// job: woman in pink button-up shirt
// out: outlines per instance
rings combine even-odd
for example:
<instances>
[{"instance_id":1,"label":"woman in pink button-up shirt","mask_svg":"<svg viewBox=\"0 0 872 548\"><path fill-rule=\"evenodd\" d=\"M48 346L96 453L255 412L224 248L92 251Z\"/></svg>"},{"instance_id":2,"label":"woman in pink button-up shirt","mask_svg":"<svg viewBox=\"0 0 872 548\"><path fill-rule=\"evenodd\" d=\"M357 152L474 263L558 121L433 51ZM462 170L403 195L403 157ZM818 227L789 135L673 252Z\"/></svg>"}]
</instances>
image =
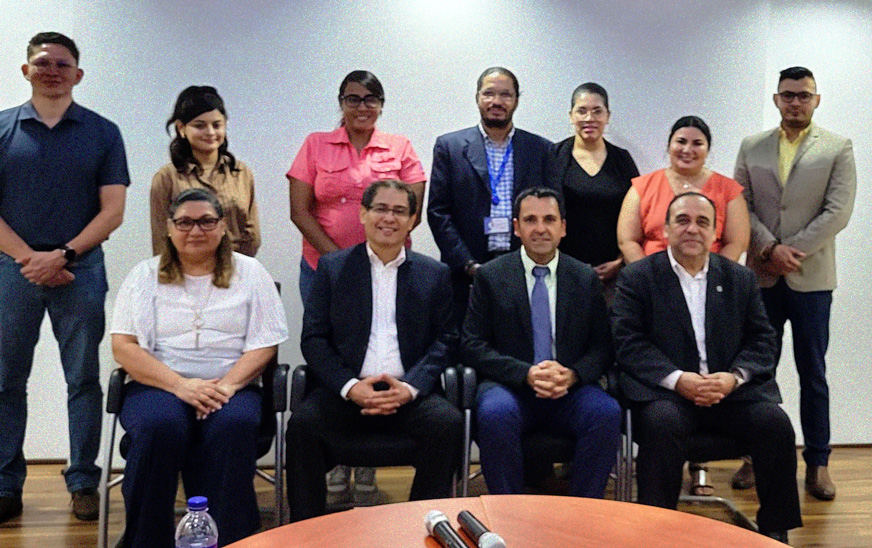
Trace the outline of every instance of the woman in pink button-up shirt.
<instances>
[{"instance_id":1,"label":"woman in pink button-up shirt","mask_svg":"<svg viewBox=\"0 0 872 548\"><path fill-rule=\"evenodd\" d=\"M411 185L418 199L418 224L426 179L420 161L406 137L379 132L375 126L384 104L384 91L378 79L368 71L357 70L348 74L340 85L339 102L343 116L339 127L333 131L312 133L307 137L287 174L290 184L291 219L303 234L303 260L301 264L300 291L305 304L320 255L365 242L365 235L359 217L362 192L376 179L397 179Z\"/></svg>"}]
</instances>

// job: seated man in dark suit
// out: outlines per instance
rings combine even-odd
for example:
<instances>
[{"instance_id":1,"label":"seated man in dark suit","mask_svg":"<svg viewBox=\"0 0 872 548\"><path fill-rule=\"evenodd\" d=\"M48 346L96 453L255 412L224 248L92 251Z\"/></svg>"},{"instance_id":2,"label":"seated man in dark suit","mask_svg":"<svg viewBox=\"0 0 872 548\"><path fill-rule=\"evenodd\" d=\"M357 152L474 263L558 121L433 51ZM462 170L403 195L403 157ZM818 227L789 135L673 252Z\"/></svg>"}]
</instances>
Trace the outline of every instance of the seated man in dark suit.
<instances>
[{"instance_id":1,"label":"seated man in dark suit","mask_svg":"<svg viewBox=\"0 0 872 548\"><path fill-rule=\"evenodd\" d=\"M520 436L530 430L542 430L577 439L571 467L570 490L571 495L602 498L620 439L620 409L616 401L599 388L597 381L613 360L607 313L602 287L592 267L556 251L565 230L563 196L550 188L525 189L514 202L514 232L523 244L520 250L495 259L482 266L477 272L462 335L462 361L477 370L480 381L476 409L478 440L484 477L490 494L523 493L524 468Z\"/></svg>"},{"instance_id":2,"label":"seated man in dark suit","mask_svg":"<svg viewBox=\"0 0 872 548\"><path fill-rule=\"evenodd\" d=\"M448 266L404 248L404 242L415 221L416 197L405 184L387 179L375 182L363 193L360 216L367 238L365 243L321 257L304 317L301 345L303 355L318 384L289 422L287 455L288 471L294 477L288 493L292 520L296 521L324 514L326 497L324 474L334 465L328 448L333 437L364 431L406 433L418 441L415 478L411 489L410 500L450 497L453 474L458 466L464 425L460 411L434 391L456 350L457 333L451 321L451 289Z\"/></svg>"},{"instance_id":3,"label":"seated man in dark suit","mask_svg":"<svg viewBox=\"0 0 872 548\"><path fill-rule=\"evenodd\" d=\"M757 518L760 531L786 542L788 530L802 525L797 491L795 435L789 418L779 405L780 394L774 378L774 332L767 319L753 273L746 268L709 252L715 233L715 205L707 197L694 192L678 195L668 207L665 227L668 249L625 267L619 277L613 306L613 333L622 387L634 406L638 446L637 475L640 503L675 509L681 488L686 439L701 430L733 437L748 448L753 459L760 506Z\"/></svg>"}]
</instances>

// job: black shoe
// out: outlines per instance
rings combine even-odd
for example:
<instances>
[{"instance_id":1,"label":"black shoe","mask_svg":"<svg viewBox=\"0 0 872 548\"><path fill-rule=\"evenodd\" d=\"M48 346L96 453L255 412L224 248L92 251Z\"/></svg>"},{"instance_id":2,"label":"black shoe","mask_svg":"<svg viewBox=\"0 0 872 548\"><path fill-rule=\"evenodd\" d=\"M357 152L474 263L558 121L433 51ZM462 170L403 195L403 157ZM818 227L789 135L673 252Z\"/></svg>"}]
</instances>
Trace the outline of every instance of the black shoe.
<instances>
[{"instance_id":1,"label":"black shoe","mask_svg":"<svg viewBox=\"0 0 872 548\"><path fill-rule=\"evenodd\" d=\"M763 533L761 533L765 536L773 539L784 544L788 544L788 534L786 530L781 531L774 531Z\"/></svg>"},{"instance_id":2,"label":"black shoe","mask_svg":"<svg viewBox=\"0 0 872 548\"><path fill-rule=\"evenodd\" d=\"M21 514L22 512L23 506L21 497L16 497L0 497L0 523L4 523L9 520Z\"/></svg>"},{"instance_id":3,"label":"black shoe","mask_svg":"<svg viewBox=\"0 0 872 548\"><path fill-rule=\"evenodd\" d=\"M83 488L72 493L71 501L72 507L72 512L76 518L82 521L94 521L98 519L99 515L99 503L100 499L97 490L93 488Z\"/></svg>"}]
</instances>

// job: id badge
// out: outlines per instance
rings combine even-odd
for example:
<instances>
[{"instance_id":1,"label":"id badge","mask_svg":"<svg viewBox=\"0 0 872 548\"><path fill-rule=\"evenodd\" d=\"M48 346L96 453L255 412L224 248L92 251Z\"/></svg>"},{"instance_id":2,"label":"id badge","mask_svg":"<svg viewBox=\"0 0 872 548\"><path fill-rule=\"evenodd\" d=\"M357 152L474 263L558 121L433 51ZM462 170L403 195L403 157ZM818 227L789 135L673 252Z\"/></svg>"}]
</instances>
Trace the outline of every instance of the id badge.
<instances>
[{"instance_id":1,"label":"id badge","mask_svg":"<svg viewBox=\"0 0 872 548\"><path fill-rule=\"evenodd\" d=\"M511 229L511 219L507 217L484 217L484 234L487 235L509 233Z\"/></svg>"}]
</instances>

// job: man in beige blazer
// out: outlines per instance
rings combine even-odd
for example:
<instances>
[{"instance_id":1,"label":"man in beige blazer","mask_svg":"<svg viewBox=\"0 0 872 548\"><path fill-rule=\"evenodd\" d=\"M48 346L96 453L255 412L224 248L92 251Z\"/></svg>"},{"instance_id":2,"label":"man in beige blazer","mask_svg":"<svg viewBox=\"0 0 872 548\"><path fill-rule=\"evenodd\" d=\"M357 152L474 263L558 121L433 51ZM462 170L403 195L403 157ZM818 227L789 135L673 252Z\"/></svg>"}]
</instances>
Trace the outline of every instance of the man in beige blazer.
<instances>
[{"instance_id":1,"label":"man in beige blazer","mask_svg":"<svg viewBox=\"0 0 872 548\"><path fill-rule=\"evenodd\" d=\"M827 470L830 436L828 387L825 375L832 293L836 286L835 237L847 224L852 212L856 187L856 173L851 141L812 124L812 116L820 101L813 73L804 67L792 67L781 71L777 94L772 97L783 118L780 127L746 138L739 149L734 178L743 185L750 214L752 235L746 263L757 275L768 317L776 331L779 358L785 321L790 320L794 342L794 355L800 382L800 413L805 446L803 456L806 463L806 490L819 500L833 500L836 490Z\"/></svg>"}]
</instances>

